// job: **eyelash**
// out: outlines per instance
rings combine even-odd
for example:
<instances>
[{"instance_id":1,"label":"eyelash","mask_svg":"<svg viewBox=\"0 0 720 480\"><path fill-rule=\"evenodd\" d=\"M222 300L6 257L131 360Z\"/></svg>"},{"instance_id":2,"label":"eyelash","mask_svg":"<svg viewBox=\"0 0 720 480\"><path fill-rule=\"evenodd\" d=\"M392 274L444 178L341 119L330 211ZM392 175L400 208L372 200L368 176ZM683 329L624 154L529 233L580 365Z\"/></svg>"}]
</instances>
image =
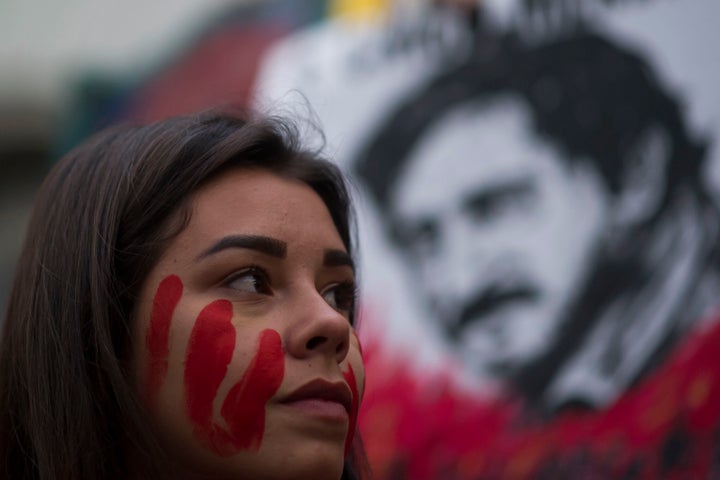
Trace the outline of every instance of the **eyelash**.
<instances>
[{"instance_id":1,"label":"eyelash","mask_svg":"<svg viewBox=\"0 0 720 480\"><path fill-rule=\"evenodd\" d=\"M324 298L327 293L334 292L341 298L335 300L334 305L326 299L329 305L338 311L344 313L350 313L354 308L357 295L357 289L355 283L351 281L345 281L333 285L323 291L322 294Z\"/></svg>"},{"instance_id":2,"label":"eyelash","mask_svg":"<svg viewBox=\"0 0 720 480\"><path fill-rule=\"evenodd\" d=\"M351 313L355 305L357 294L357 288L354 281L344 281L332 285L320 293L328 304L336 310L342 313ZM257 266L250 266L228 276L221 284L228 288L240 291L246 291L236 286L231 285L242 278L253 277L253 286L256 294L271 295L272 291L270 277L266 271L261 267ZM338 296L332 301L327 299L326 294L334 292Z\"/></svg>"},{"instance_id":3,"label":"eyelash","mask_svg":"<svg viewBox=\"0 0 720 480\"><path fill-rule=\"evenodd\" d=\"M272 293L270 278L266 271L262 268L257 266L250 266L232 274L222 282L223 286L233 289L243 291L243 289L231 286L233 283L240 279L251 276L254 277L256 294L257 293L268 295Z\"/></svg>"}]
</instances>

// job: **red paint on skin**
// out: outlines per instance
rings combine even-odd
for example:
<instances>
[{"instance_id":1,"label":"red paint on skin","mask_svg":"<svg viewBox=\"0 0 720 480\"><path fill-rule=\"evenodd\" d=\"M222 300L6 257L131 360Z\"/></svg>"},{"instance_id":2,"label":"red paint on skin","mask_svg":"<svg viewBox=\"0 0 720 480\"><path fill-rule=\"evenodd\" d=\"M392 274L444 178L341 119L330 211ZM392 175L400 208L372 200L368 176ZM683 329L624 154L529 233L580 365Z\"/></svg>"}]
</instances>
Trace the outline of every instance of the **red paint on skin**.
<instances>
[{"instance_id":1,"label":"red paint on skin","mask_svg":"<svg viewBox=\"0 0 720 480\"><path fill-rule=\"evenodd\" d=\"M282 382L284 374L284 355L281 338L277 331L270 329L261 331L258 343L258 349L247 370L240 381L232 387L222 407L221 414L229 426L233 439L234 446L238 449L244 449L255 450L259 449L265 430L265 407L267 402L276 393Z\"/></svg>"},{"instance_id":2,"label":"red paint on skin","mask_svg":"<svg viewBox=\"0 0 720 480\"><path fill-rule=\"evenodd\" d=\"M362 361L364 365L363 349L362 344L359 338L354 330L353 329L352 334L356 340L358 347L361 363ZM365 383L366 379L363 375L362 381L362 385L360 389L362 393L360 397L360 402L362 402L363 396L364 398L365 388Z\"/></svg>"},{"instance_id":3,"label":"red paint on skin","mask_svg":"<svg viewBox=\"0 0 720 480\"><path fill-rule=\"evenodd\" d=\"M348 371L342 373L351 390L352 394L352 400L349 423L348 431L345 444L345 456L347 456L354 437L355 428L357 420L359 403L359 395L355 375L351 365L348 363Z\"/></svg>"},{"instance_id":4,"label":"red paint on skin","mask_svg":"<svg viewBox=\"0 0 720 480\"><path fill-rule=\"evenodd\" d=\"M200 312L191 332L185 366L184 377L187 410L197 438L210 449L220 455L227 456L244 449L259 450L265 427L265 405L281 385L284 374L284 355L281 338L276 330L267 329L260 333L257 351L241 380L232 387L222 406L221 413L229 427L229 431L213 421L213 403L222 382L225 377L235 349L236 332L232 322L233 311L231 302L225 300L218 300L209 304ZM183 287L181 279L175 275L169 275L160 282L153 301L150 323L146 337L148 356L146 390L149 401L154 403L168 370L169 334L172 317L182 295Z\"/></svg>"},{"instance_id":5,"label":"red paint on skin","mask_svg":"<svg viewBox=\"0 0 720 480\"><path fill-rule=\"evenodd\" d=\"M355 331L352 331L352 334L356 340L358 347L359 352L362 358L363 352L362 344L361 342Z\"/></svg>"},{"instance_id":6,"label":"red paint on skin","mask_svg":"<svg viewBox=\"0 0 720 480\"><path fill-rule=\"evenodd\" d=\"M184 374L187 409L197 437L210 448L217 453L224 455L231 453L228 448L229 436L215 425L212 418L214 400L220 385L225 376L235 348L236 332L231 322L233 312L231 303L226 300L217 300L204 308L199 315L191 333L186 361Z\"/></svg>"},{"instance_id":7,"label":"red paint on skin","mask_svg":"<svg viewBox=\"0 0 720 480\"><path fill-rule=\"evenodd\" d=\"M150 321L146 337L146 344L148 351L148 357L146 387L147 398L151 405L155 402L163 381L167 373L168 367L169 343L169 333L172 316L182 295L183 285L179 277L175 275L169 275L160 282L154 298Z\"/></svg>"}]
</instances>

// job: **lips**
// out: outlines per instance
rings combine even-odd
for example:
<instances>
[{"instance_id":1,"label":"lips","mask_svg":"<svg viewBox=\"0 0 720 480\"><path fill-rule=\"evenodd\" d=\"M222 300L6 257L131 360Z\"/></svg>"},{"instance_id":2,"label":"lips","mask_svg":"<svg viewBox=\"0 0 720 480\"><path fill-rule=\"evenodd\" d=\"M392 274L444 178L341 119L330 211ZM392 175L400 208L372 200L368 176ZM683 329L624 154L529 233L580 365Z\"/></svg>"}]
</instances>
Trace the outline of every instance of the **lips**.
<instances>
[{"instance_id":1,"label":"lips","mask_svg":"<svg viewBox=\"0 0 720 480\"><path fill-rule=\"evenodd\" d=\"M332 382L322 379L316 379L305 384L281 400L281 404L290 404L310 400L317 400L329 402L334 402L342 405L346 412L350 413L352 404L352 395L350 390L346 383L342 382Z\"/></svg>"}]
</instances>

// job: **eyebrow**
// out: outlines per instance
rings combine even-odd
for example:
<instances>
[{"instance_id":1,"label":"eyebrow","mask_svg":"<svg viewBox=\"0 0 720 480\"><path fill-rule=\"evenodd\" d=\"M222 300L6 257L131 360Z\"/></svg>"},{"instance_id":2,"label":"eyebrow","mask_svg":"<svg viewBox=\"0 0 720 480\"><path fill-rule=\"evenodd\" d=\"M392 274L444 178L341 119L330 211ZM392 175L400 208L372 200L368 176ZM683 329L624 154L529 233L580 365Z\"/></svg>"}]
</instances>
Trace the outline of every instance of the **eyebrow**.
<instances>
[{"instance_id":1,"label":"eyebrow","mask_svg":"<svg viewBox=\"0 0 720 480\"><path fill-rule=\"evenodd\" d=\"M328 267L345 266L349 266L355 272L355 266L353 261L349 254L343 250L327 249L324 254L323 265Z\"/></svg>"},{"instance_id":2,"label":"eyebrow","mask_svg":"<svg viewBox=\"0 0 720 480\"><path fill-rule=\"evenodd\" d=\"M207 249L202 252L196 257L196 261L200 260L227 249L248 249L255 250L268 255L279 258L285 258L287 251L287 244L283 241L270 237L255 235L229 235L219 240Z\"/></svg>"},{"instance_id":3,"label":"eyebrow","mask_svg":"<svg viewBox=\"0 0 720 480\"><path fill-rule=\"evenodd\" d=\"M532 192L536 189L531 177L521 177L523 178L514 179L495 186L479 190L468 195L463 202L463 207L467 209L483 205L504 198L521 196Z\"/></svg>"}]
</instances>

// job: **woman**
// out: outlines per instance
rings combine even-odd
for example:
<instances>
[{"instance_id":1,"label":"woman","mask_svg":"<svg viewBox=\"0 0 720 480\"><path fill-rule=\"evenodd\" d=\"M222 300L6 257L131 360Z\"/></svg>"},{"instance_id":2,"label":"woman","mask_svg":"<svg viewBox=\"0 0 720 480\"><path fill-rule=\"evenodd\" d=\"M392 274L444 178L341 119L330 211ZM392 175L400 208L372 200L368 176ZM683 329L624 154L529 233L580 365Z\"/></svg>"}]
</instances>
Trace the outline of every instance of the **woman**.
<instances>
[{"instance_id":1,"label":"woman","mask_svg":"<svg viewBox=\"0 0 720 480\"><path fill-rule=\"evenodd\" d=\"M0 352L0 461L3 477L23 479L168 478L361 478L367 467L354 426L365 380L360 348L353 330L355 295L348 194L338 169L299 146L294 128L276 119L241 119L231 114L213 113L168 120L146 126L103 131L59 161L39 192L10 297Z\"/></svg>"}]
</instances>

